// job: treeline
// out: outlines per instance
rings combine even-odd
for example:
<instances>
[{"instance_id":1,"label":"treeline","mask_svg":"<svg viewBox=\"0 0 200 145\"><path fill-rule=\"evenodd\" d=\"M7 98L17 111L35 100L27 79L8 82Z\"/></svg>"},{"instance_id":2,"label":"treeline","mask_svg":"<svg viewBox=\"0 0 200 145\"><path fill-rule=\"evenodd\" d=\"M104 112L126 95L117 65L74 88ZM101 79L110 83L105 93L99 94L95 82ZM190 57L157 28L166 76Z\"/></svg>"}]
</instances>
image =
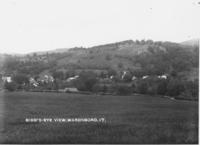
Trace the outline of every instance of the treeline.
<instances>
[{"instance_id":1,"label":"treeline","mask_svg":"<svg viewBox=\"0 0 200 145\"><path fill-rule=\"evenodd\" d=\"M79 77L74 80L69 82L63 81L63 74L59 72L55 72L54 76L56 81L52 82L39 82L38 88L33 86L29 83L29 79L25 74L20 74L13 76L13 82L9 83L5 83L4 87L9 91L22 90L35 90L39 91L48 90L56 90L63 89L67 87L76 87L79 91L83 91L97 93L124 95L130 95L134 93L154 95L164 95L171 96L178 99L198 100L198 80L192 81L182 80L174 76L170 76L166 79L161 79L156 76L150 76L144 79L142 78L138 78L132 81L128 75L124 80L116 77L112 80L104 78L103 73L101 77L91 71L84 71L79 73Z\"/></svg>"}]
</instances>

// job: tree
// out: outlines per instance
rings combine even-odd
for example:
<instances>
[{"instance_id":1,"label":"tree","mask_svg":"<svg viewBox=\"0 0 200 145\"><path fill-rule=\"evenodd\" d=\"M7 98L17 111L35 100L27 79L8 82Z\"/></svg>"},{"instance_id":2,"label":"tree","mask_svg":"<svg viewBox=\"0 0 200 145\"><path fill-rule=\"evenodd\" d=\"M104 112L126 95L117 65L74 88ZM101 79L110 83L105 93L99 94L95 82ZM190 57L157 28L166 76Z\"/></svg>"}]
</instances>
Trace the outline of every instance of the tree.
<instances>
[{"instance_id":1,"label":"tree","mask_svg":"<svg viewBox=\"0 0 200 145\"><path fill-rule=\"evenodd\" d=\"M130 82L132 80L132 76L130 72L127 72L123 79L124 82Z\"/></svg>"},{"instance_id":2,"label":"tree","mask_svg":"<svg viewBox=\"0 0 200 145\"><path fill-rule=\"evenodd\" d=\"M140 80L139 80L136 86L136 91L137 93L146 94L148 89L148 85L146 81Z\"/></svg>"},{"instance_id":3,"label":"tree","mask_svg":"<svg viewBox=\"0 0 200 145\"><path fill-rule=\"evenodd\" d=\"M117 73L114 69L110 68L109 70L108 68L108 76L116 76L117 74Z\"/></svg>"},{"instance_id":4,"label":"tree","mask_svg":"<svg viewBox=\"0 0 200 145\"><path fill-rule=\"evenodd\" d=\"M182 97L186 99L194 100L198 100L199 93L198 95L199 91L199 85L198 80L193 80L195 81L185 81L184 84L185 89L184 92L181 93L179 97Z\"/></svg>"},{"instance_id":5,"label":"tree","mask_svg":"<svg viewBox=\"0 0 200 145\"><path fill-rule=\"evenodd\" d=\"M55 79L60 79L60 80L64 79L64 73L61 71L54 71L56 72L52 72L54 73L52 74Z\"/></svg>"},{"instance_id":6,"label":"tree","mask_svg":"<svg viewBox=\"0 0 200 145\"><path fill-rule=\"evenodd\" d=\"M9 82L11 83L5 82L4 87L6 89L9 91L15 91L17 88L17 84L14 82Z\"/></svg>"},{"instance_id":7,"label":"tree","mask_svg":"<svg viewBox=\"0 0 200 145\"><path fill-rule=\"evenodd\" d=\"M116 85L116 90L118 95L128 95L132 93L132 88L126 85L118 85L117 87Z\"/></svg>"},{"instance_id":8,"label":"tree","mask_svg":"<svg viewBox=\"0 0 200 145\"><path fill-rule=\"evenodd\" d=\"M90 71L86 72L83 72L79 74L79 78L77 80L76 79L74 83L77 88L79 89L77 90L84 91L92 91L94 86L97 82L96 74L94 72Z\"/></svg>"},{"instance_id":9,"label":"tree","mask_svg":"<svg viewBox=\"0 0 200 145\"><path fill-rule=\"evenodd\" d=\"M123 68L123 63L119 62L121 63L118 63L118 68Z\"/></svg>"},{"instance_id":10,"label":"tree","mask_svg":"<svg viewBox=\"0 0 200 145\"><path fill-rule=\"evenodd\" d=\"M165 95L167 91L167 82L168 84L167 80L160 80L159 82L158 80L157 94L161 95Z\"/></svg>"},{"instance_id":11,"label":"tree","mask_svg":"<svg viewBox=\"0 0 200 145\"><path fill-rule=\"evenodd\" d=\"M20 74L22 73L18 74L17 74L13 76L13 81L16 83L20 85L29 83L29 79L27 75L26 77L26 74Z\"/></svg>"},{"instance_id":12,"label":"tree","mask_svg":"<svg viewBox=\"0 0 200 145\"><path fill-rule=\"evenodd\" d=\"M181 92L184 92L184 83L182 81L175 78L171 78L171 79L168 84L167 87L167 95L172 96L177 96L181 94Z\"/></svg>"},{"instance_id":13,"label":"tree","mask_svg":"<svg viewBox=\"0 0 200 145\"><path fill-rule=\"evenodd\" d=\"M106 58L106 60L110 61L112 59L110 54L107 54L105 58Z\"/></svg>"}]
</instances>

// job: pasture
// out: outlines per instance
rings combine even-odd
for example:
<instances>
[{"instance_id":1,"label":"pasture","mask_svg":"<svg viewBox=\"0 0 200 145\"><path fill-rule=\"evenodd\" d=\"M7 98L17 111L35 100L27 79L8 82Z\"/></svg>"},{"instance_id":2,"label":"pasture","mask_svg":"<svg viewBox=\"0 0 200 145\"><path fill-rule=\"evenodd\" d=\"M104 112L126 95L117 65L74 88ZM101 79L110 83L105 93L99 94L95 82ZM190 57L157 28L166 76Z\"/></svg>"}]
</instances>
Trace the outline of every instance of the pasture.
<instances>
[{"instance_id":1,"label":"pasture","mask_svg":"<svg viewBox=\"0 0 200 145\"><path fill-rule=\"evenodd\" d=\"M72 94L64 93L20 92L7 92L3 93L1 90L0 97L1 103L0 110L0 123L1 127L0 132L0 143L198 143L198 102L176 100L172 100L165 98L141 95L123 96L95 95ZM106 119L106 122L73 122L62 123L58 122L37 122L35 123L25 122L25 118L76 118L86 118L102 117Z\"/></svg>"}]
</instances>

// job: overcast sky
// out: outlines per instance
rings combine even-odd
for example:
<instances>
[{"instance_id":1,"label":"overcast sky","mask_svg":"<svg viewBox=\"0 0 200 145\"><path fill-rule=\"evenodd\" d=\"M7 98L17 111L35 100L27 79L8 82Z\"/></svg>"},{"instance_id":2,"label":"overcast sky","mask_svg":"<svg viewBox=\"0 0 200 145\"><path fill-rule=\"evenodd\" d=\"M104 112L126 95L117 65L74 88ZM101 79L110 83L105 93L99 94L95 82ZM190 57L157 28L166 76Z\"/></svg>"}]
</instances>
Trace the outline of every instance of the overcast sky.
<instances>
[{"instance_id":1,"label":"overcast sky","mask_svg":"<svg viewBox=\"0 0 200 145\"><path fill-rule=\"evenodd\" d=\"M86 47L131 39L135 40L138 39L151 39L157 41L170 41L179 42L194 38L200 38L200 0L0 0L0 53L23 53L48 50L59 48L68 48L78 46Z\"/></svg>"}]
</instances>

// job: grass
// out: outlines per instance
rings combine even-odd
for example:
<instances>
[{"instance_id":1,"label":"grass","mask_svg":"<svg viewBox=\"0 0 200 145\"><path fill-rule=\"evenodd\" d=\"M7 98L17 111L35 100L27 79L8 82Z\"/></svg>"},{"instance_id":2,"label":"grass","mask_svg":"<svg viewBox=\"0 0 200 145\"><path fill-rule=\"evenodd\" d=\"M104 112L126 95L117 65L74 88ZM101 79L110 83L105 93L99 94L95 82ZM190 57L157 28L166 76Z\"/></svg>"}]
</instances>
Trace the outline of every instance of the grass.
<instances>
[{"instance_id":1,"label":"grass","mask_svg":"<svg viewBox=\"0 0 200 145\"><path fill-rule=\"evenodd\" d=\"M0 131L1 136L0 141L2 143L198 143L198 102L186 101L172 100L150 96L139 95L129 96L109 96L72 94L54 93L13 92L13 93L5 92L7 93L1 93L1 104L3 109L0 113L2 128ZM104 117L107 122L99 123L41 123L26 123L24 118L72 118L76 117L83 118L87 117L91 118L98 117Z\"/></svg>"}]
</instances>

